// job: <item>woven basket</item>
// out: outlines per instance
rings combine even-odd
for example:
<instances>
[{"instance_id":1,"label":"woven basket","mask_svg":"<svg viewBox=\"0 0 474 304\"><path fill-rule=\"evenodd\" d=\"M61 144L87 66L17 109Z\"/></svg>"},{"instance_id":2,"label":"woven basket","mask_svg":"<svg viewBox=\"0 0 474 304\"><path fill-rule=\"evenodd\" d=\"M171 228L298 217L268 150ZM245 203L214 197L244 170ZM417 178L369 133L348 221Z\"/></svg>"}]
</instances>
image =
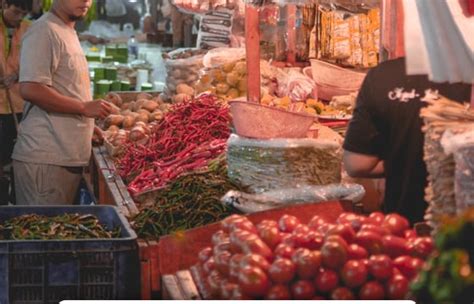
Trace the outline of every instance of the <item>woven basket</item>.
<instances>
[{"instance_id":1,"label":"woven basket","mask_svg":"<svg viewBox=\"0 0 474 304\"><path fill-rule=\"evenodd\" d=\"M339 67L339 66L328 63L318 60L311 60L311 64L312 74L314 81L319 85L339 88L345 90L352 91L357 91L359 90L366 75L365 73L353 71L349 69Z\"/></svg>"}]
</instances>

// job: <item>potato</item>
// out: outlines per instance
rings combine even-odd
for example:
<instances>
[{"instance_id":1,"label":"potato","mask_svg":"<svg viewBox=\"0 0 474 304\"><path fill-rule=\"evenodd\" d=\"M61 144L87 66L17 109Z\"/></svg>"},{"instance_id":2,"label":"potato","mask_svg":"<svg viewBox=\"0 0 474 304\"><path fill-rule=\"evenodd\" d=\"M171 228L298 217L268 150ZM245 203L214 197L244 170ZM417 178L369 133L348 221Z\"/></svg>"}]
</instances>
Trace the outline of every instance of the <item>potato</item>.
<instances>
[{"instance_id":1,"label":"potato","mask_svg":"<svg viewBox=\"0 0 474 304\"><path fill-rule=\"evenodd\" d=\"M179 84L176 89L177 94L185 94L189 95L194 96L195 92L195 90L191 87L183 83L181 84Z\"/></svg>"},{"instance_id":2,"label":"potato","mask_svg":"<svg viewBox=\"0 0 474 304\"><path fill-rule=\"evenodd\" d=\"M145 132L142 127L138 126L131 129L129 137L130 140L136 142L145 139L147 136Z\"/></svg>"},{"instance_id":3,"label":"potato","mask_svg":"<svg viewBox=\"0 0 474 304\"><path fill-rule=\"evenodd\" d=\"M120 107L120 108L122 111L127 110L129 109L130 103L123 103Z\"/></svg>"},{"instance_id":4,"label":"potato","mask_svg":"<svg viewBox=\"0 0 474 304\"><path fill-rule=\"evenodd\" d=\"M151 112L143 108L139 110L135 113L138 113L139 115L143 114L150 115L151 113Z\"/></svg>"},{"instance_id":5,"label":"potato","mask_svg":"<svg viewBox=\"0 0 474 304\"><path fill-rule=\"evenodd\" d=\"M178 103L187 102L191 100L192 98L192 96L185 94L178 94L174 96L173 95L172 101L173 99L173 103Z\"/></svg>"},{"instance_id":6,"label":"potato","mask_svg":"<svg viewBox=\"0 0 474 304\"><path fill-rule=\"evenodd\" d=\"M200 77L196 74L191 74L193 73L189 74L187 78L185 80L186 83L191 84L195 83L199 78Z\"/></svg>"},{"instance_id":7,"label":"potato","mask_svg":"<svg viewBox=\"0 0 474 304\"><path fill-rule=\"evenodd\" d=\"M238 88L240 92L247 92L247 78L244 78L239 80Z\"/></svg>"},{"instance_id":8,"label":"potato","mask_svg":"<svg viewBox=\"0 0 474 304\"><path fill-rule=\"evenodd\" d=\"M240 75L246 75L247 73L247 65L245 61L241 61L236 63L234 68L233 70Z\"/></svg>"},{"instance_id":9,"label":"potato","mask_svg":"<svg viewBox=\"0 0 474 304\"><path fill-rule=\"evenodd\" d=\"M141 108L143 104L146 100L147 99L137 99L137 100L134 105L134 108L132 109L135 113L136 112L140 109L141 109Z\"/></svg>"},{"instance_id":10,"label":"potato","mask_svg":"<svg viewBox=\"0 0 474 304\"><path fill-rule=\"evenodd\" d=\"M145 93L143 92L138 94L136 99L139 100L143 99L148 100L153 98L153 96L148 93Z\"/></svg>"},{"instance_id":11,"label":"potato","mask_svg":"<svg viewBox=\"0 0 474 304\"><path fill-rule=\"evenodd\" d=\"M110 114L114 114L116 115L120 114L121 109L114 104L113 103L109 103L111 107Z\"/></svg>"},{"instance_id":12,"label":"potato","mask_svg":"<svg viewBox=\"0 0 474 304\"><path fill-rule=\"evenodd\" d=\"M205 74L201 76L200 81L203 84L210 84L212 80L212 76L209 74Z\"/></svg>"},{"instance_id":13,"label":"potato","mask_svg":"<svg viewBox=\"0 0 474 304\"><path fill-rule=\"evenodd\" d=\"M120 126L121 126L124 120L124 117L121 115L109 115L104 121L104 125L105 129L108 129L110 126L114 125L119 127Z\"/></svg>"},{"instance_id":14,"label":"potato","mask_svg":"<svg viewBox=\"0 0 474 304\"><path fill-rule=\"evenodd\" d=\"M218 94L226 94L229 90L230 86L226 83L221 82L216 85L216 90Z\"/></svg>"},{"instance_id":15,"label":"potato","mask_svg":"<svg viewBox=\"0 0 474 304\"><path fill-rule=\"evenodd\" d=\"M150 115L145 113L140 113L136 119L136 121L141 121L147 123L149 122Z\"/></svg>"},{"instance_id":16,"label":"potato","mask_svg":"<svg viewBox=\"0 0 474 304\"><path fill-rule=\"evenodd\" d=\"M218 69L213 69L211 73L212 76L216 82L225 82L226 78L226 75L222 70Z\"/></svg>"},{"instance_id":17,"label":"potato","mask_svg":"<svg viewBox=\"0 0 474 304\"><path fill-rule=\"evenodd\" d=\"M132 113L133 112L135 107L136 101L131 101L129 104L129 109Z\"/></svg>"},{"instance_id":18,"label":"potato","mask_svg":"<svg viewBox=\"0 0 474 304\"><path fill-rule=\"evenodd\" d=\"M119 127L115 125L111 125L107 130L109 132L115 132L115 133L119 131L120 129Z\"/></svg>"},{"instance_id":19,"label":"potato","mask_svg":"<svg viewBox=\"0 0 474 304\"><path fill-rule=\"evenodd\" d=\"M130 129L134 126L135 122L135 119L133 115L129 115L124 118L122 125L124 129Z\"/></svg>"},{"instance_id":20,"label":"potato","mask_svg":"<svg viewBox=\"0 0 474 304\"><path fill-rule=\"evenodd\" d=\"M232 63L226 63L222 66L222 70L226 73L231 73L234 68L236 63L234 62L230 62Z\"/></svg>"},{"instance_id":21,"label":"potato","mask_svg":"<svg viewBox=\"0 0 474 304\"><path fill-rule=\"evenodd\" d=\"M238 85L241 78L237 73L233 72L228 74L227 73L226 80L227 84L228 84L233 87L237 86Z\"/></svg>"},{"instance_id":22,"label":"potato","mask_svg":"<svg viewBox=\"0 0 474 304\"><path fill-rule=\"evenodd\" d=\"M179 69L173 69L170 74L170 76L176 79L177 79L181 78L182 74L181 70Z\"/></svg>"},{"instance_id":23,"label":"potato","mask_svg":"<svg viewBox=\"0 0 474 304\"><path fill-rule=\"evenodd\" d=\"M121 97L116 93L111 92L107 94L104 99L109 102L114 104L115 105L119 107L121 107L121 106L123 102Z\"/></svg>"},{"instance_id":24,"label":"potato","mask_svg":"<svg viewBox=\"0 0 474 304\"><path fill-rule=\"evenodd\" d=\"M144 101L141 107L143 109L147 110L148 112L152 112L158 108L159 106L159 104L153 100L147 100L145 101Z\"/></svg>"},{"instance_id":25,"label":"potato","mask_svg":"<svg viewBox=\"0 0 474 304\"><path fill-rule=\"evenodd\" d=\"M167 103L164 103L160 105L159 110L163 112L164 113L166 113L170 111L171 105Z\"/></svg>"},{"instance_id":26,"label":"potato","mask_svg":"<svg viewBox=\"0 0 474 304\"><path fill-rule=\"evenodd\" d=\"M240 96L240 92L237 89L233 88L231 89L227 92L227 99L234 99Z\"/></svg>"},{"instance_id":27,"label":"potato","mask_svg":"<svg viewBox=\"0 0 474 304\"><path fill-rule=\"evenodd\" d=\"M160 121L162 120L164 115L162 111L160 110L156 110L150 115L151 117L150 121Z\"/></svg>"},{"instance_id":28,"label":"potato","mask_svg":"<svg viewBox=\"0 0 474 304\"><path fill-rule=\"evenodd\" d=\"M128 110L121 111L121 115L123 116L127 116L131 114L132 112L133 111L126 109Z\"/></svg>"}]
</instances>

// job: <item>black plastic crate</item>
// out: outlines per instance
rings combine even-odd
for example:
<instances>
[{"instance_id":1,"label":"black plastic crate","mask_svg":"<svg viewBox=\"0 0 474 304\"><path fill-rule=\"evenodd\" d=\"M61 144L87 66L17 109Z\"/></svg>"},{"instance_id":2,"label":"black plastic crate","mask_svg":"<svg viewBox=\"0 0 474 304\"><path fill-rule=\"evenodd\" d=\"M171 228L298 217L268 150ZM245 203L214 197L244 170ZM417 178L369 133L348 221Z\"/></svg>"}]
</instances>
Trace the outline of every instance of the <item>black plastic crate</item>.
<instances>
[{"instance_id":1,"label":"black plastic crate","mask_svg":"<svg viewBox=\"0 0 474 304\"><path fill-rule=\"evenodd\" d=\"M18 241L0 241L0 304L38 303L57 303L63 300L135 300L140 298L140 273L137 237L125 218L113 206L65 206L29 207L14 207L0 207L0 222L19 216L32 213L41 215L52 216L68 213L91 214L97 216L100 222L110 228L121 227L121 238L110 239L78 240Z\"/></svg>"}]
</instances>

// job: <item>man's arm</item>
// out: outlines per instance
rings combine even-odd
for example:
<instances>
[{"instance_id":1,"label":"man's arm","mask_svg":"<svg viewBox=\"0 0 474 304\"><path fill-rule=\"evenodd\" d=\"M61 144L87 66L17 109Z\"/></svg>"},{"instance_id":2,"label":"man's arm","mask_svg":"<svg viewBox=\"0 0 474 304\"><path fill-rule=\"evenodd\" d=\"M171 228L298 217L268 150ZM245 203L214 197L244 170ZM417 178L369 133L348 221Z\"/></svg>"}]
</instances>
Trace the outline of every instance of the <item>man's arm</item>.
<instances>
[{"instance_id":1,"label":"man's arm","mask_svg":"<svg viewBox=\"0 0 474 304\"><path fill-rule=\"evenodd\" d=\"M22 98L41 108L46 111L60 113L81 115L92 118L106 118L110 113L111 107L109 103L103 100L98 100L86 102L62 95L52 88L43 84L31 82L22 82L20 85L20 91Z\"/></svg>"},{"instance_id":2,"label":"man's arm","mask_svg":"<svg viewBox=\"0 0 474 304\"><path fill-rule=\"evenodd\" d=\"M344 164L345 169L350 177L365 178L380 178L384 177L385 170L384 169L384 162L376 156L355 153L345 150L343 158Z\"/></svg>"}]
</instances>

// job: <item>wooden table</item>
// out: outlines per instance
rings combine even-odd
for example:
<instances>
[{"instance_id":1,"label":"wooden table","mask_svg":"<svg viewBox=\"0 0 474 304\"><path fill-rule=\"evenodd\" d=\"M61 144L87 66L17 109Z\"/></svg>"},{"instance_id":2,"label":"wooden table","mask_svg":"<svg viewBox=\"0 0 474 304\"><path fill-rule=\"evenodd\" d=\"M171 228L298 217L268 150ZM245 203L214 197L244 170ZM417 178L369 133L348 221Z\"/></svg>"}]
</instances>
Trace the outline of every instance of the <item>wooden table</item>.
<instances>
[{"instance_id":1,"label":"wooden table","mask_svg":"<svg viewBox=\"0 0 474 304\"><path fill-rule=\"evenodd\" d=\"M131 217L135 215L139 212L137 207L129 193L123 181L117 173L115 167L114 162L104 146L99 147L94 147L92 153L92 158L89 169L89 176L85 181L89 180L89 186L93 192L97 200L98 204L113 205L117 207L121 213L127 217Z\"/></svg>"}]
</instances>

